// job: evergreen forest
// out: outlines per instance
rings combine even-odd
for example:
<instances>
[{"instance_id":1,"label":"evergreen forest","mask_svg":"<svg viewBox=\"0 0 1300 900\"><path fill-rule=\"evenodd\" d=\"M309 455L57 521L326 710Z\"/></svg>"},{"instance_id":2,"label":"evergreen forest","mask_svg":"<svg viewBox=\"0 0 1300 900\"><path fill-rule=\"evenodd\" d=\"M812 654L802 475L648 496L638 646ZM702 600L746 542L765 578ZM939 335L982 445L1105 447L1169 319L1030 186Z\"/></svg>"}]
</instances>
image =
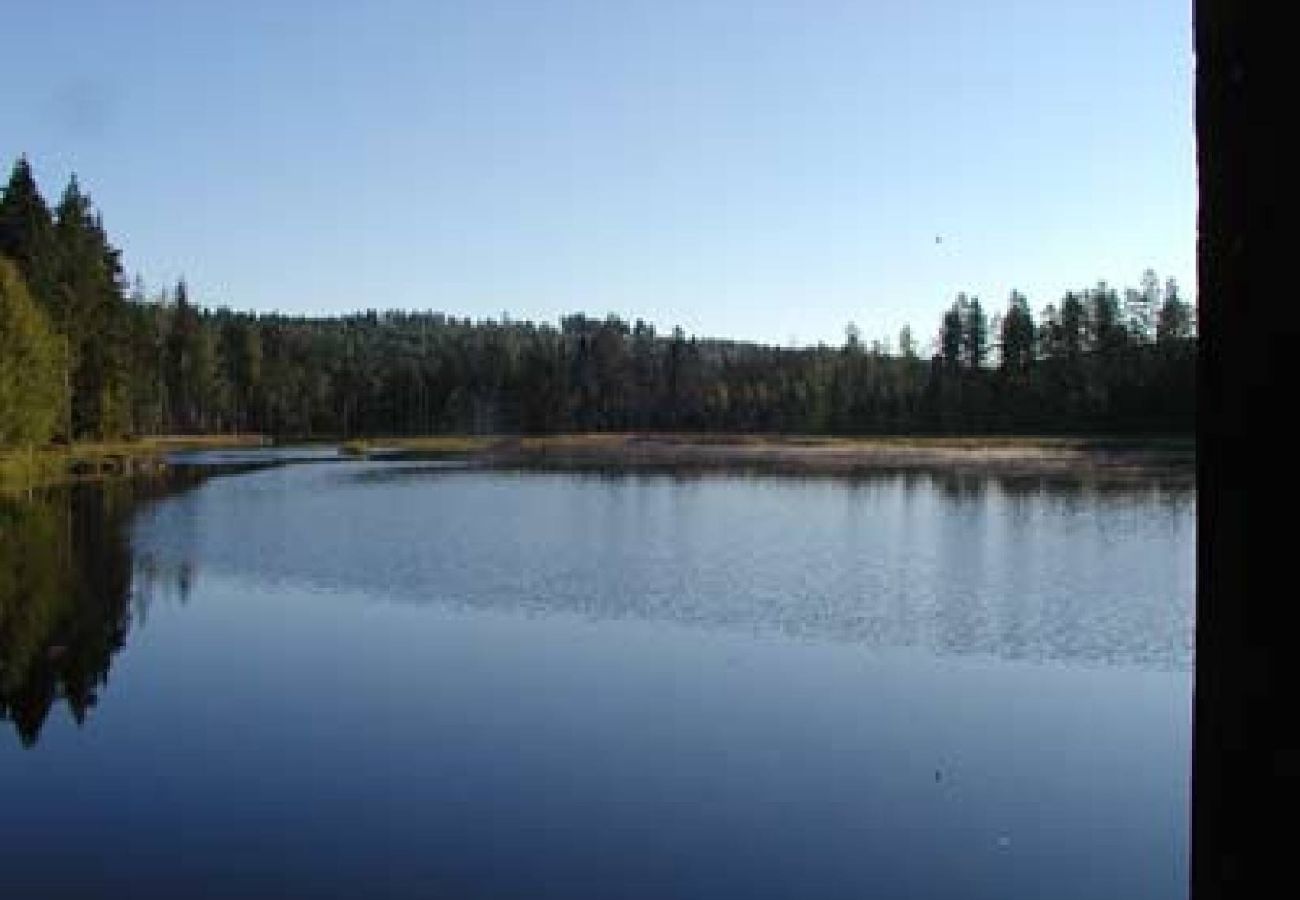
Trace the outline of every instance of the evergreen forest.
<instances>
[{"instance_id":1,"label":"evergreen forest","mask_svg":"<svg viewBox=\"0 0 1300 900\"><path fill-rule=\"evenodd\" d=\"M918 335L905 327L894 342L864 341L857 326L848 325L842 345L793 348L661 332L645 321L571 314L554 323L460 317L445 313L370 309L343 316L290 316L205 307L192 299L184 281L149 294L139 278L131 280L95 206L74 176L51 208L24 157L16 160L0 201L0 448L163 434L257 433L291 439L442 434L505 434L644 430L856 435L883 434L1189 434L1194 427L1196 347L1195 308L1172 279L1163 282L1150 269L1124 291L1103 283L1067 293L1035 311L1019 291L993 310L976 297L958 294L932 330Z\"/></svg>"}]
</instances>

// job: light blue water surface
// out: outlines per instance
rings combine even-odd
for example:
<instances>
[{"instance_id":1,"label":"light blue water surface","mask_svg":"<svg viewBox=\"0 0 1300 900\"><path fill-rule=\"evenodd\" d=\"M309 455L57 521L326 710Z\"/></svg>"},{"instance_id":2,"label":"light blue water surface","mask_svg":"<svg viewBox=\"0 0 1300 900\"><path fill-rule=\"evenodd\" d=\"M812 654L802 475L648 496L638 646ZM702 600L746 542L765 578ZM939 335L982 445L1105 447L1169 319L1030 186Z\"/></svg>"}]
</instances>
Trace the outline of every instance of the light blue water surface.
<instances>
[{"instance_id":1,"label":"light blue water surface","mask_svg":"<svg viewBox=\"0 0 1300 900\"><path fill-rule=\"evenodd\" d=\"M352 461L291 465L217 478L140 511L129 533L135 574L130 629L94 707L80 726L56 705L31 747L0 730L0 853L7 896L598 897L765 897L1169 898L1186 896L1196 497L1187 490L897 475L870 479L508 473L432 464Z\"/></svg>"}]
</instances>

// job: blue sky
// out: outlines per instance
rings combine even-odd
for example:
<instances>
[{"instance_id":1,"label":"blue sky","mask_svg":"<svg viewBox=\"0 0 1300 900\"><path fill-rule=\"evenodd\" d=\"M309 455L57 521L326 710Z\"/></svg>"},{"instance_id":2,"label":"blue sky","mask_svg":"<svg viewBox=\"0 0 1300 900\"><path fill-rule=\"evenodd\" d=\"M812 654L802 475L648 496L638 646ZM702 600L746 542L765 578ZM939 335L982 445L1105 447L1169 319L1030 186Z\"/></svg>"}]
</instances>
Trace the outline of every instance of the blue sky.
<instances>
[{"instance_id":1,"label":"blue sky","mask_svg":"<svg viewBox=\"0 0 1300 900\"><path fill-rule=\"evenodd\" d=\"M554 320L570 311L646 318L660 328L781 343L839 342L850 319L868 340L895 336L905 322L926 341L958 290L1000 309L1013 286L1028 294L1035 310L1099 279L1134 287L1148 265L1193 293L1196 210L1190 3L1165 0L836 2L449 0L180 3L43 1L5 9L0 151L6 165L25 151L52 202L73 170L98 204L129 268L155 287L184 275L199 302L245 309L330 313L370 307L436 309L459 315Z\"/></svg>"}]
</instances>

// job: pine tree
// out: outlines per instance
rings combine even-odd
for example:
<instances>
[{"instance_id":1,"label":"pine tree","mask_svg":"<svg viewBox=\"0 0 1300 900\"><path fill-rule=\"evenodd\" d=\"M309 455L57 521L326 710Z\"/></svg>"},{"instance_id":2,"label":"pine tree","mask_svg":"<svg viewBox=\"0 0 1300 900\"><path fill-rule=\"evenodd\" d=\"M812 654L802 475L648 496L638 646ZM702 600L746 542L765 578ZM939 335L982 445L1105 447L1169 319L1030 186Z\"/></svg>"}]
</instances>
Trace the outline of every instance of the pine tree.
<instances>
[{"instance_id":1,"label":"pine tree","mask_svg":"<svg viewBox=\"0 0 1300 900\"><path fill-rule=\"evenodd\" d=\"M6 256L16 265L32 297L49 313L54 297L56 257L53 220L49 209L39 190L25 156L20 156L12 169L10 178L0 198L0 255Z\"/></svg>"},{"instance_id":2,"label":"pine tree","mask_svg":"<svg viewBox=\"0 0 1300 900\"><path fill-rule=\"evenodd\" d=\"M1096 288L1087 293L1087 323L1088 345L1090 349L1104 353L1111 353L1117 350L1124 341L1124 330L1120 315L1119 299L1115 291L1103 282L1099 282Z\"/></svg>"},{"instance_id":3,"label":"pine tree","mask_svg":"<svg viewBox=\"0 0 1300 900\"><path fill-rule=\"evenodd\" d=\"M1181 299L1176 281L1171 278L1167 281L1164 299L1159 311L1157 325L1157 341L1162 344L1171 344L1189 337L1193 334L1193 316L1191 306Z\"/></svg>"},{"instance_id":4,"label":"pine tree","mask_svg":"<svg viewBox=\"0 0 1300 900\"><path fill-rule=\"evenodd\" d=\"M914 359L917 355L917 345L910 325L905 324L901 329L899 335L899 350L902 357L906 359Z\"/></svg>"},{"instance_id":5,"label":"pine tree","mask_svg":"<svg viewBox=\"0 0 1300 900\"><path fill-rule=\"evenodd\" d=\"M1082 300L1079 295L1073 292L1067 292L1061 304L1059 319L1061 349L1067 358L1074 359L1083 351L1086 337L1087 314Z\"/></svg>"},{"instance_id":6,"label":"pine tree","mask_svg":"<svg viewBox=\"0 0 1300 900\"><path fill-rule=\"evenodd\" d=\"M182 431L190 431L199 427L201 401L199 363L202 324L197 311L189 302L187 286L183 279L177 283L166 348L165 381L171 403L172 423Z\"/></svg>"},{"instance_id":7,"label":"pine tree","mask_svg":"<svg viewBox=\"0 0 1300 900\"><path fill-rule=\"evenodd\" d=\"M960 364L963 346L964 326L964 314L967 302L965 294L959 294L957 299L943 317L938 342L943 363L946 369L956 370Z\"/></svg>"},{"instance_id":8,"label":"pine tree","mask_svg":"<svg viewBox=\"0 0 1300 900\"><path fill-rule=\"evenodd\" d=\"M1001 322L1001 367L1004 373L1023 375L1028 371L1032 362L1035 342L1035 326L1025 296L1013 290L1009 298L1008 309Z\"/></svg>"},{"instance_id":9,"label":"pine tree","mask_svg":"<svg viewBox=\"0 0 1300 900\"><path fill-rule=\"evenodd\" d=\"M988 322L978 298L974 297L967 301L962 317L962 354L966 367L973 370L978 370L982 368L987 357L988 347Z\"/></svg>"},{"instance_id":10,"label":"pine tree","mask_svg":"<svg viewBox=\"0 0 1300 900\"><path fill-rule=\"evenodd\" d=\"M1155 324L1161 297L1160 284L1155 271L1149 268L1143 272L1140 289L1127 291L1124 304L1127 328L1131 339L1138 344L1149 344L1155 337Z\"/></svg>"},{"instance_id":11,"label":"pine tree","mask_svg":"<svg viewBox=\"0 0 1300 900\"><path fill-rule=\"evenodd\" d=\"M56 209L54 234L57 251L56 288L54 309L55 323L68 338L71 355L71 414L73 435L107 437L123 434L130 427L129 324L126 319L123 277L118 251L110 245L101 221L88 196L81 191L75 175L70 180Z\"/></svg>"}]
</instances>

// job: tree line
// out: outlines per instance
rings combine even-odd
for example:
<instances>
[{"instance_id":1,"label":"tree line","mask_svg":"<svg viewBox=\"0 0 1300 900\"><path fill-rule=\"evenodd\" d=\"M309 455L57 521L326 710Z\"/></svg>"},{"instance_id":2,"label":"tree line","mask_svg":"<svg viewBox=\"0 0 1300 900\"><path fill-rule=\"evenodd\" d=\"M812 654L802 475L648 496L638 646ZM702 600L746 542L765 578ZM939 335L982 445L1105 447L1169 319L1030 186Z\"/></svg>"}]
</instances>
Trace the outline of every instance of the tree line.
<instances>
[{"instance_id":1,"label":"tree line","mask_svg":"<svg viewBox=\"0 0 1300 900\"><path fill-rule=\"evenodd\" d=\"M89 197L73 177L52 210L43 199L26 158L18 159L0 200L0 446L166 433L253 432L290 437L631 430L742 431L824 434L929 433L1081 433L1189 432L1195 423L1195 312L1172 279L1162 284L1151 270L1123 294L1106 284L1067 294L1035 315L1018 291L991 317L977 298L959 295L943 316L928 353L908 328L901 330L897 347L865 342L851 324L842 345L795 348L659 333L645 321L571 314L554 325L507 318L473 320L436 312L368 311L334 318L260 314L197 306L183 281L149 296L139 278L128 284L120 257Z\"/></svg>"}]
</instances>

